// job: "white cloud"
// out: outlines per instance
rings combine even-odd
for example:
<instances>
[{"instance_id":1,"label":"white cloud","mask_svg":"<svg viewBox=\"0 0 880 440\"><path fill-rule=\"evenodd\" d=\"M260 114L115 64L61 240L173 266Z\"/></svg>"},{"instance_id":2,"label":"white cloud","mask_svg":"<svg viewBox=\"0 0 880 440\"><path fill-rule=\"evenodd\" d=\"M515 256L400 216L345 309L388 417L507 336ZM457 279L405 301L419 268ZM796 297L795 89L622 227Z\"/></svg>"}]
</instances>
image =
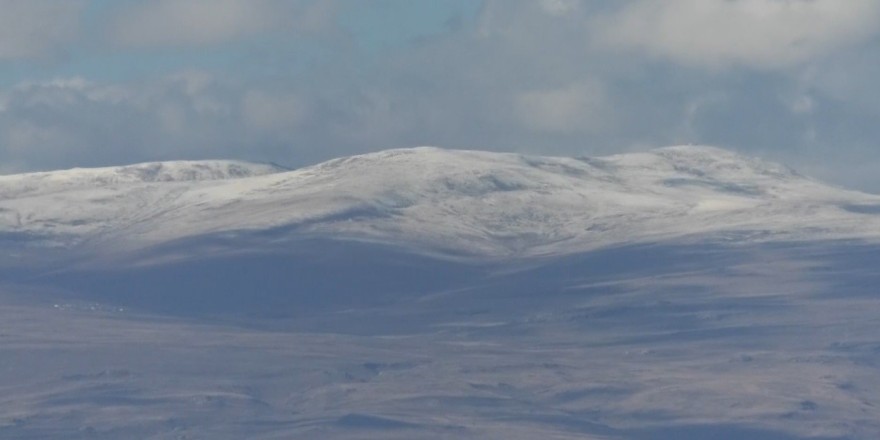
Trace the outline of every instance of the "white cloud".
<instances>
[{"instance_id":1,"label":"white cloud","mask_svg":"<svg viewBox=\"0 0 880 440\"><path fill-rule=\"evenodd\" d=\"M149 0L134 3L130 6L118 12L110 29L112 37L119 46L199 45L221 43L264 32L282 29L313 32L332 25L332 1L315 2L300 0L285 1L281 0Z\"/></svg>"},{"instance_id":2,"label":"white cloud","mask_svg":"<svg viewBox=\"0 0 880 440\"><path fill-rule=\"evenodd\" d=\"M652 55L669 58L684 64L718 69L733 66L743 66L766 69L784 68L802 63L835 50L864 40L880 31L880 1L874 0L634 0L616 12L597 17L592 22L595 29L593 36L600 45L641 49Z\"/></svg>"},{"instance_id":3,"label":"white cloud","mask_svg":"<svg viewBox=\"0 0 880 440\"><path fill-rule=\"evenodd\" d=\"M236 128L234 120L227 115L204 111L206 100L229 101L235 99L209 87L193 88L193 80L188 82L176 76L144 84L99 84L75 77L38 82L25 82L0 94L0 100L6 104L0 114L0 161L15 163L26 169L54 168L81 165L131 162L180 154L183 158L207 145L222 144Z\"/></svg>"},{"instance_id":4,"label":"white cloud","mask_svg":"<svg viewBox=\"0 0 880 440\"><path fill-rule=\"evenodd\" d=\"M596 132L609 124L610 106L604 89L599 82L585 80L564 87L523 92L516 97L515 109L520 121L532 130L555 133L588 132Z\"/></svg>"},{"instance_id":5,"label":"white cloud","mask_svg":"<svg viewBox=\"0 0 880 440\"><path fill-rule=\"evenodd\" d=\"M183 59L176 75L149 78L148 73L124 75L116 82L73 79L31 82L0 91L0 168L37 169L182 158L242 158L300 165L347 154L421 144L562 155L611 153L633 145L659 145L695 141L739 148L743 151L773 151L777 158L798 158L811 145L810 159L820 163L840 152L858 151L865 162L876 161L880 89L873 86L880 71L880 37L871 41L879 0L787 0L486 0L478 16L462 20L461 26L401 48L366 55L338 33L323 35L330 44L317 62L300 58L295 32L322 32L349 3L332 0L140 0L118 2L116 8L97 18L115 20L109 27L127 35L124 45L210 45L243 58L243 45L285 59L284 63L254 55L252 67L218 66L210 71L192 71ZM98 45L79 46L75 54L105 55ZM109 62L125 62L132 48L123 46ZM79 43L105 36L99 22L96 33L85 32ZM861 185L880 188L879 178L863 175ZM85 59L62 67L71 73L90 62ZM294 74L282 74L287 59L296 60ZM244 45L234 43L269 31L271 38L254 38ZM849 180L851 173L841 165L836 174ZM35 66L39 77L53 74L43 67ZM655 57L677 61L657 63Z\"/></svg>"},{"instance_id":6,"label":"white cloud","mask_svg":"<svg viewBox=\"0 0 880 440\"><path fill-rule=\"evenodd\" d=\"M43 57L75 38L78 32L81 13L86 4L85 0L0 0L0 60Z\"/></svg>"},{"instance_id":7,"label":"white cloud","mask_svg":"<svg viewBox=\"0 0 880 440\"><path fill-rule=\"evenodd\" d=\"M284 161L284 152L300 137L301 121L307 114L309 100L299 98L295 90L283 84L268 87L258 83L245 84L218 79L204 72L186 71L148 81L121 83L98 83L75 77L22 83L0 93L0 164L13 164L18 170L63 168L73 166L88 166L186 158L236 158ZM327 127L318 127L323 133Z\"/></svg>"}]
</instances>

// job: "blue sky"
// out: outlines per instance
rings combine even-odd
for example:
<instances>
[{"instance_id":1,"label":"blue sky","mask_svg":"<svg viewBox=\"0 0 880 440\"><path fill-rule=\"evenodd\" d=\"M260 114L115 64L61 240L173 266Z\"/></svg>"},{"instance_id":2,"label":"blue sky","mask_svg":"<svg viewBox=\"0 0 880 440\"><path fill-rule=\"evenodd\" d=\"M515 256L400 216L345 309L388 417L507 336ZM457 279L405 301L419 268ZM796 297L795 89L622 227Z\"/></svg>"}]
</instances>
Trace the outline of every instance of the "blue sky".
<instances>
[{"instance_id":1,"label":"blue sky","mask_svg":"<svg viewBox=\"0 0 880 440\"><path fill-rule=\"evenodd\" d=\"M300 166L339 156L396 147L424 145L562 155L607 154L681 143L705 143L782 161L816 177L852 187L880 192L880 87L880 0L81 0L0 0L0 171L5 172L173 159L236 158Z\"/></svg>"}]
</instances>

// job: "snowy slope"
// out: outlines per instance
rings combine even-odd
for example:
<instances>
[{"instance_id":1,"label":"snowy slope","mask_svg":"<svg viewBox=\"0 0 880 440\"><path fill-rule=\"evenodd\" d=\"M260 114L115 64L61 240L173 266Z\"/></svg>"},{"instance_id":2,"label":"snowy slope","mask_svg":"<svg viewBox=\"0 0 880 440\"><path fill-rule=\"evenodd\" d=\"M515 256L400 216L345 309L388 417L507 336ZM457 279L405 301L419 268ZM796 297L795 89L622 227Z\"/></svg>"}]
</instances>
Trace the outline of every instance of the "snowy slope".
<instances>
[{"instance_id":1,"label":"snowy slope","mask_svg":"<svg viewBox=\"0 0 880 440\"><path fill-rule=\"evenodd\" d=\"M630 439L673 440L732 439L799 440L880 439L880 272L880 197L827 186L780 166L715 148L686 146L598 158L563 158L421 148L388 151L336 160L294 171L240 162L181 162L0 177L0 439L210 438L215 439Z\"/></svg>"},{"instance_id":2,"label":"snowy slope","mask_svg":"<svg viewBox=\"0 0 880 440\"><path fill-rule=\"evenodd\" d=\"M125 166L97 168L77 168L66 170L0 176L0 198L9 199L86 189L91 189L124 185L162 182L166 183L181 182L192 182L251 177L281 172L287 170L274 165L232 161L218 160L214 161L180 161L154 162Z\"/></svg>"},{"instance_id":3,"label":"snowy slope","mask_svg":"<svg viewBox=\"0 0 880 440\"><path fill-rule=\"evenodd\" d=\"M594 158L560 158L429 148L400 149L333 160L307 168L287 172L271 166L232 162L172 162L90 170L84 169L0 177L0 235L40 246L103 246L140 248L184 238L218 233L231 234L284 229L287 238L308 237L346 238L387 243L424 250L487 256L517 256L570 253L611 245L711 234L717 238L749 241L857 238L880 238L880 197L831 187L799 175L784 167L711 147L677 146L640 153Z\"/></svg>"},{"instance_id":4,"label":"snowy slope","mask_svg":"<svg viewBox=\"0 0 880 440\"><path fill-rule=\"evenodd\" d=\"M167 202L196 184L222 180L252 177L287 171L279 166L238 161L178 161L146 163L127 166L85 169L81 168L67 170L0 176L0 237L13 238L22 237L18 241L34 246L69 246L96 238L109 231L121 231L125 226L151 218L166 208Z\"/></svg>"}]
</instances>

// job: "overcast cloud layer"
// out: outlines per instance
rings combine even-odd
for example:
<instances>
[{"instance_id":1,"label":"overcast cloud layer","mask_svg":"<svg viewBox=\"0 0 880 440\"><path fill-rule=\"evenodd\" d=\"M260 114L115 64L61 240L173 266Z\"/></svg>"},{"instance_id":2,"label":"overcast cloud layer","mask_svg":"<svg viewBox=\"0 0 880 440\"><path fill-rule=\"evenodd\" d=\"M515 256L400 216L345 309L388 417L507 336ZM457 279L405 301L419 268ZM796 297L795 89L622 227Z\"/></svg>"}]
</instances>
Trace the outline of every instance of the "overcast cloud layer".
<instances>
[{"instance_id":1,"label":"overcast cloud layer","mask_svg":"<svg viewBox=\"0 0 880 440\"><path fill-rule=\"evenodd\" d=\"M612 153L680 143L707 143L786 162L821 179L880 192L880 87L880 0L465 0L448 2L305 0L0 0L0 168L3 172L186 158L240 158L299 166L342 155L394 147L423 145L568 155Z\"/></svg>"}]
</instances>

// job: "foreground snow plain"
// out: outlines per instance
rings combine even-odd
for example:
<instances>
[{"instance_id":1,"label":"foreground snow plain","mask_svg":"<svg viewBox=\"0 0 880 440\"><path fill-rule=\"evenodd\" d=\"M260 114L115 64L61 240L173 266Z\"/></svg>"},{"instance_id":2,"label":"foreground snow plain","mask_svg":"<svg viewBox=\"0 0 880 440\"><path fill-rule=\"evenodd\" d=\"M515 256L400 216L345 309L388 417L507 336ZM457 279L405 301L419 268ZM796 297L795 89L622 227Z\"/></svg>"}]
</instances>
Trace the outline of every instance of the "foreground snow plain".
<instances>
[{"instance_id":1,"label":"foreground snow plain","mask_svg":"<svg viewBox=\"0 0 880 440\"><path fill-rule=\"evenodd\" d=\"M875 263L880 255L880 197L825 185L781 166L712 147L681 146L602 158L558 158L427 148L402 149L340 159L298 170L230 161L171 162L0 177L0 276L0 438L316 438L386 438L807 439L878 438L880 428L880 320Z\"/></svg>"}]
</instances>

